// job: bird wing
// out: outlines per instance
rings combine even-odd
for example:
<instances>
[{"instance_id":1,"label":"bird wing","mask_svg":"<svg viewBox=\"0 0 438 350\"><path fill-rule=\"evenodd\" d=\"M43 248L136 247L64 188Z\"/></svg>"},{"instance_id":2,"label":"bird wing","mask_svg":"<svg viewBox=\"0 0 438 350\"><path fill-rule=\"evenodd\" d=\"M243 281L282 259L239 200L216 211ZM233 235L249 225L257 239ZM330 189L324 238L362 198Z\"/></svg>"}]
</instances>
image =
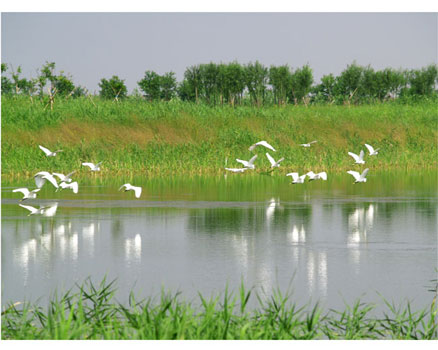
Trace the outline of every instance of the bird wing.
<instances>
[{"instance_id":1,"label":"bird wing","mask_svg":"<svg viewBox=\"0 0 438 350\"><path fill-rule=\"evenodd\" d=\"M140 187L136 187L134 188L135 196L136 198L140 198L142 190L142 188Z\"/></svg>"},{"instance_id":2,"label":"bird wing","mask_svg":"<svg viewBox=\"0 0 438 350\"><path fill-rule=\"evenodd\" d=\"M96 166L92 163L82 163L83 166L86 166L91 168L92 169Z\"/></svg>"},{"instance_id":3,"label":"bird wing","mask_svg":"<svg viewBox=\"0 0 438 350\"><path fill-rule=\"evenodd\" d=\"M30 192L27 188L17 188L19 189L15 189L11 192L19 192L23 193L24 196L28 196Z\"/></svg>"},{"instance_id":4,"label":"bird wing","mask_svg":"<svg viewBox=\"0 0 438 350\"><path fill-rule=\"evenodd\" d=\"M244 166L248 166L249 164L249 162L244 160L236 159L236 161L244 165Z\"/></svg>"},{"instance_id":5,"label":"bird wing","mask_svg":"<svg viewBox=\"0 0 438 350\"><path fill-rule=\"evenodd\" d=\"M53 176L57 176L61 181L65 181L66 177L64 174L58 173L52 173Z\"/></svg>"},{"instance_id":6,"label":"bird wing","mask_svg":"<svg viewBox=\"0 0 438 350\"><path fill-rule=\"evenodd\" d=\"M307 175L305 174L303 175L298 178L302 179L303 182L304 180Z\"/></svg>"},{"instance_id":7,"label":"bird wing","mask_svg":"<svg viewBox=\"0 0 438 350\"><path fill-rule=\"evenodd\" d=\"M293 173L289 173L285 175L287 176L291 176L295 182L296 180L297 182L298 177L298 173L294 172Z\"/></svg>"},{"instance_id":8,"label":"bird wing","mask_svg":"<svg viewBox=\"0 0 438 350\"><path fill-rule=\"evenodd\" d=\"M32 214L33 214L39 211L38 210L38 209L35 208L31 206L19 204L19 206L20 206L30 211L31 213Z\"/></svg>"},{"instance_id":9,"label":"bird wing","mask_svg":"<svg viewBox=\"0 0 438 350\"><path fill-rule=\"evenodd\" d=\"M363 160L364 155L364 151L362 150L361 149L359 156L360 160Z\"/></svg>"},{"instance_id":10,"label":"bird wing","mask_svg":"<svg viewBox=\"0 0 438 350\"><path fill-rule=\"evenodd\" d=\"M43 187L44 183L45 185L46 179L42 176L44 175L40 175L36 174L34 178L35 178L35 182L37 187L39 188Z\"/></svg>"},{"instance_id":11,"label":"bird wing","mask_svg":"<svg viewBox=\"0 0 438 350\"><path fill-rule=\"evenodd\" d=\"M254 144L249 147L249 151L253 151L257 145L258 144Z\"/></svg>"},{"instance_id":12,"label":"bird wing","mask_svg":"<svg viewBox=\"0 0 438 350\"><path fill-rule=\"evenodd\" d=\"M316 140L309 142L309 144L316 143L318 141Z\"/></svg>"},{"instance_id":13,"label":"bird wing","mask_svg":"<svg viewBox=\"0 0 438 350\"><path fill-rule=\"evenodd\" d=\"M273 157L268 154L270 153L266 153L266 155L272 166L274 166L276 163L274 159L272 158Z\"/></svg>"},{"instance_id":14,"label":"bird wing","mask_svg":"<svg viewBox=\"0 0 438 350\"><path fill-rule=\"evenodd\" d=\"M360 178L360 174L358 172L350 170L351 171L348 171L346 172L353 176L356 180L359 180Z\"/></svg>"},{"instance_id":15,"label":"bird wing","mask_svg":"<svg viewBox=\"0 0 438 350\"><path fill-rule=\"evenodd\" d=\"M78 193L78 183L76 182L74 182L70 184L69 187L72 188L72 189L75 194Z\"/></svg>"},{"instance_id":16,"label":"bird wing","mask_svg":"<svg viewBox=\"0 0 438 350\"><path fill-rule=\"evenodd\" d=\"M123 184L119 189L119 191L123 188L128 186L130 184Z\"/></svg>"},{"instance_id":17,"label":"bird wing","mask_svg":"<svg viewBox=\"0 0 438 350\"><path fill-rule=\"evenodd\" d=\"M96 167L97 167L101 164L102 164L103 161L102 161L98 163L97 162Z\"/></svg>"},{"instance_id":18,"label":"bird wing","mask_svg":"<svg viewBox=\"0 0 438 350\"><path fill-rule=\"evenodd\" d=\"M371 145L365 144L365 146L368 150L371 155L374 151L374 149Z\"/></svg>"},{"instance_id":19,"label":"bird wing","mask_svg":"<svg viewBox=\"0 0 438 350\"><path fill-rule=\"evenodd\" d=\"M307 173L305 174L308 175L310 177L316 176L314 175L316 174L312 171L310 171Z\"/></svg>"},{"instance_id":20,"label":"bird wing","mask_svg":"<svg viewBox=\"0 0 438 350\"><path fill-rule=\"evenodd\" d=\"M276 163L277 165L285 159L283 156L282 158L277 161Z\"/></svg>"},{"instance_id":21,"label":"bird wing","mask_svg":"<svg viewBox=\"0 0 438 350\"><path fill-rule=\"evenodd\" d=\"M256 144L256 145L260 145L270 149L275 152L276 150L269 144L265 141L261 141L257 143Z\"/></svg>"},{"instance_id":22,"label":"bird wing","mask_svg":"<svg viewBox=\"0 0 438 350\"><path fill-rule=\"evenodd\" d=\"M46 148L40 145L39 144L39 148L47 155L51 154L52 152Z\"/></svg>"},{"instance_id":23,"label":"bird wing","mask_svg":"<svg viewBox=\"0 0 438 350\"><path fill-rule=\"evenodd\" d=\"M360 160L359 156L351 152L348 152L348 156L349 155L355 159L355 161L359 161Z\"/></svg>"},{"instance_id":24,"label":"bird wing","mask_svg":"<svg viewBox=\"0 0 438 350\"><path fill-rule=\"evenodd\" d=\"M327 173L325 172L322 172L318 173L319 177L323 179L323 180L327 180Z\"/></svg>"},{"instance_id":25,"label":"bird wing","mask_svg":"<svg viewBox=\"0 0 438 350\"><path fill-rule=\"evenodd\" d=\"M365 179L365 177L366 177L369 170L369 168L366 168L362 173L360 176L361 179Z\"/></svg>"},{"instance_id":26,"label":"bird wing","mask_svg":"<svg viewBox=\"0 0 438 350\"><path fill-rule=\"evenodd\" d=\"M257 159L258 155L253 156L251 159L250 159L248 163L252 165L253 165L254 161Z\"/></svg>"},{"instance_id":27,"label":"bird wing","mask_svg":"<svg viewBox=\"0 0 438 350\"><path fill-rule=\"evenodd\" d=\"M70 178L73 174L77 172L76 170L74 171L73 171L69 173L64 177L69 178Z\"/></svg>"},{"instance_id":28,"label":"bird wing","mask_svg":"<svg viewBox=\"0 0 438 350\"><path fill-rule=\"evenodd\" d=\"M36 189L35 189L29 192L34 193L35 193L41 190L38 188Z\"/></svg>"},{"instance_id":29,"label":"bird wing","mask_svg":"<svg viewBox=\"0 0 438 350\"><path fill-rule=\"evenodd\" d=\"M58 188L58 185L56 179L50 174L46 175L45 174L44 178L51 182L55 188Z\"/></svg>"}]
</instances>

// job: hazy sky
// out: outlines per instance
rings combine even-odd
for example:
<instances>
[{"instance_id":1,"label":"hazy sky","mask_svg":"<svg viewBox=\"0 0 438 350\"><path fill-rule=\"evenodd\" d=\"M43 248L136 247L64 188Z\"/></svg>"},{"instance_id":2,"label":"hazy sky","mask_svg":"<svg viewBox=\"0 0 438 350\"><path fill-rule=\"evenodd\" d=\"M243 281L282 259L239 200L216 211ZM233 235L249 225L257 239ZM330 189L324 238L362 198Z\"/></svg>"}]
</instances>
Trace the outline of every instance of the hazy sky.
<instances>
[{"instance_id":1,"label":"hazy sky","mask_svg":"<svg viewBox=\"0 0 438 350\"><path fill-rule=\"evenodd\" d=\"M153 70L160 74L170 71L176 72L178 81L182 80L185 67L200 63L237 61L243 63L258 60L267 66L285 64L295 68L308 63L313 69L316 80L325 74L332 73L337 74L354 60L361 65L370 65L376 69L388 67L401 68L419 68L437 62L437 13L432 13L1 13L1 61L16 66L21 65L25 76L37 76L36 69L41 67L46 61L55 61L57 70L72 74L75 83L97 91L100 79L117 75L126 81L129 91L136 87L146 70Z\"/></svg>"}]
</instances>

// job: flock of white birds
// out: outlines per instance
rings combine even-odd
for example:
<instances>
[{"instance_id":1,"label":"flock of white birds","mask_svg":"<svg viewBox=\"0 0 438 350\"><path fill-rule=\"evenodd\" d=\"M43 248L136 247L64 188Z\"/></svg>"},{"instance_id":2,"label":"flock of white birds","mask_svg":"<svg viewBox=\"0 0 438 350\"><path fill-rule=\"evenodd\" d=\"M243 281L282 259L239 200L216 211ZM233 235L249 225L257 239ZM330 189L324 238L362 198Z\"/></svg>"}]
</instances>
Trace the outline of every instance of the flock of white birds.
<instances>
[{"instance_id":1,"label":"flock of white birds","mask_svg":"<svg viewBox=\"0 0 438 350\"><path fill-rule=\"evenodd\" d=\"M301 184L305 182L305 178L308 177L310 181L321 179L323 180L327 180L327 172L321 172L316 174L312 171L309 172L300 176L297 172L288 173L286 176L292 176L292 184ZM258 157L258 155L254 155L250 160L246 161L247 160L236 159L236 161L242 164L244 168L231 168L225 167L225 170L236 173L242 173L249 169L254 170L255 168L254 162ZM355 183L365 182L367 181L366 177L370 168L367 168L361 173L351 170L346 172L351 175L355 178ZM356 164L365 164L364 157L364 152L362 149L358 155L349 151L347 154L354 158ZM263 140L254 144L249 147L249 151L254 151L257 146L262 146L276 152L273 146ZM280 166L280 163L285 159L281 158L277 161L268 153L265 154L271 165L272 170ZM368 149L370 157L371 156L377 155L379 149L374 149L369 143L364 146ZM303 147L310 148L312 144L318 142L315 140L308 143L300 144ZM226 166L227 164L227 158L226 160Z\"/></svg>"},{"instance_id":2,"label":"flock of white birds","mask_svg":"<svg viewBox=\"0 0 438 350\"><path fill-rule=\"evenodd\" d=\"M57 191L64 189L69 189L78 194L79 187L77 182L72 182L72 177L76 170L66 175L59 173L50 173L46 171L37 172L34 177L37 188L32 191L27 188L17 188L11 192L21 192L23 195L22 201L29 199L35 199L37 194L47 181L53 185ZM292 176L292 184L304 184L306 176L311 181L320 179L327 180L327 172L321 172L316 174L312 171L300 176L297 172L288 173L286 176ZM28 205L18 204L22 207L30 211L30 215L34 215L39 214L45 216L51 216L55 215L58 203L36 208ZM247 160L236 159L237 162L243 165L243 168L225 168L225 170L237 173L242 173L249 169L254 170L255 168L254 162L259 156L255 154L251 159ZM355 178L355 183L366 182L369 169L367 168L361 173L351 170L346 172L351 175ZM130 191L134 191L135 197L140 198L142 191L141 187L125 183L118 190ZM268 153L265 154L270 163L272 171L276 168L280 167L280 163L284 160L284 157L276 160ZM364 151L362 149L358 155L349 151L347 154L354 158L356 164L365 164L364 157ZM276 152L276 150L270 144L265 141L260 141L250 146L248 150L254 151L258 145ZM53 152L39 144L39 148L44 152L47 157L53 157L64 150L57 150ZM82 164L82 166L89 167L92 172L100 171L100 162L96 164L88 162ZM378 149L374 149L371 145L365 144L370 156L378 155ZM308 148L317 140L302 144L300 146ZM58 184L56 177L59 179L60 183Z\"/></svg>"},{"instance_id":3,"label":"flock of white birds","mask_svg":"<svg viewBox=\"0 0 438 350\"><path fill-rule=\"evenodd\" d=\"M29 190L28 188L18 188L13 190L12 192L21 192L23 195L22 201L29 199L36 199L38 193L48 180L56 189L56 192L62 189L68 189L72 190L74 194L78 193L79 187L77 182L72 182L72 176L76 171L76 170L66 175L59 173L50 173L46 171L41 171L34 175L34 178L37 188L33 190ZM38 208L28 205L18 204L22 207L30 211L29 215L40 215L49 217L54 216L57 210L58 203L54 203L49 205ZM141 197L142 187L133 186L128 183L123 185L119 189L120 192L123 188L125 192L130 190L134 191L136 199ZM39 144L39 148L44 152L47 157L55 157L58 153L64 150L58 150L53 152ZM82 166L89 167L91 171L100 171L100 165L102 162L96 164L87 162L88 163L82 163ZM58 184L57 177L60 181Z\"/></svg>"}]
</instances>

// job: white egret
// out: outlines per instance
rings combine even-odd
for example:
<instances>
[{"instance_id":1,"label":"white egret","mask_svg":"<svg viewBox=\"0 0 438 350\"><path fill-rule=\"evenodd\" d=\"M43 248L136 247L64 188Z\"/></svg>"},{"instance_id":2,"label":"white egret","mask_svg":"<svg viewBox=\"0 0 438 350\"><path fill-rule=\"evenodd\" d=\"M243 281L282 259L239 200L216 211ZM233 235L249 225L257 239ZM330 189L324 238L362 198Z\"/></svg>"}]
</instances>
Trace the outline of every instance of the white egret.
<instances>
[{"instance_id":1,"label":"white egret","mask_svg":"<svg viewBox=\"0 0 438 350\"><path fill-rule=\"evenodd\" d=\"M316 143L317 141L316 140L308 143L300 144L300 146L307 147L311 147L312 142L313 143Z\"/></svg>"},{"instance_id":2,"label":"white egret","mask_svg":"<svg viewBox=\"0 0 438 350\"><path fill-rule=\"evenodd\" d=\"M56 155L58 152L62 152L64 150L58 150L53 152L46 148L40 145L39 144L39 148L45 153L47 157L56 156Z\"/></svg>"},{"instance_id":3,"label":"white egret","mask_svg":"<svg viewBox=\"0 0 438 350\"><path fill-rule=\"evenodd\" d=\"M100 167L98 166L103 162L100 162L95 165L94 163L82 163L83 166L86 166L90 167L91 171L100 171Z\"/></svg>"},{"instance_id":4,"label":"white egret","mask_svg":"<svg viewBox=\"0 0 438 350\"><path fill-rule=\"evenodd\" d=\"M365 145L368 150L370 154L369 154L370 156L377 155L378 153L377 151L381 148L374 149L371 145L365 144Z\"/></svg>"},{"instance_id":5,"label":"white egret","mask_svg":"<svg viewBox=\"0 0 438 350\"><path fill-rule=\"evenodd\" d=\"M359 156L351 152L348 152L349 155L355 159L355 164L365 164L365 161L363 159L364 155L364 151L362 150L361 149Z\"/></svg>"},{"instance_id":6,"label":"white egret","mask_svg":"<svg viewBox=\"0 0 438 350\"><path fill-rule=\"evenodd\" d=\"M275 161L273 157L268 154L270 153L266 153L266 155L271 164L271 168L278 167L279 167L280 161L281 163L284 159L284 157L280 159L277 161Z\"/></svg>"},{"instance_id":7,"label":"white egret","mask_svg":"<svg viewBox=\"0 0 438 350\"><path fill-rule=\"evenodd\" d=\"M41 171L34 175L35 182L37 187L40 188L45 184L46 180L47 180L53 184L55 188L58 188L58 185L56 180L53 175L48 172L44 171Z\"/></svg>"},{"instance_id":8,"label":"white egret","mask_svg":"<svg viewBox=\"0 0 438 350\"><path fill-rule=\"evenodd\" d=\"M270 149L275 152L276 150L269 144L265 141L261 141L259 142L258 142L254 144L249 147L249 150L252 151L257 147L255 146L263 146L269 149Z\"/></svg>"},{"instance_id":9,"label":"white egret","mask_svg":"<svg viewBox=\"0 0 438 350\"><path fill-rule=\"evenodd\" d=\"M285 175L287 176L291 176L293 180L292 182L293 184L304 183L305 177L306 179L307 174L305 174L301 176L296 172L292 172L294 173L289 173Z\"/></svg>"},{"instance_id":10,"label":"white egret","mask_svg":"<svg viewBox=\"0 0 438 350\"><path fill-rule=\"evenodd\" d=\"M30 211L30 214L27 216L39 214L48 217L54 216L57 210L58 203L54 203L54 204L47 206L41 206L38 209L34 207L20 204L18 205Z\"/></svg>"},{"instance_id":11,"label":"white egret","mask_svg":"<svg viewBox=\"0 0 438 350\"><path fill-rule=\"evenodd\" d=\"M325 172L321 172L316 174L312 171L311 171L306 174L309 178L309 181L321 179L325 181L327 180L327 173Z\"/></svg>"},{"instance_id":12,"label":"white egret","mask_svg":"<svg viewBox=\"0 0 438 350\"><path fill-rule=\"evenodd\" d=\"M34 190L30 191L26 188L17 188L19 189L15 189L11 192L19 192L23 193L24 197L20 200L23 201L27 199L35 199L37 195L37 192L41 190L38 188Z\"/></svg>"},{"instance_id":13,"label":"white egret","mask_svg":"<svg viewBox=\"0 0 438 350\"><path fill-rule=\"evenodd\" d=\"M366 182L367 181L366 177L369 170L369 168L366 168L361 174L358 172L351 170L346 172L351 175L355 178L355 182L354 183L362 182Z\"/></svg>"},{"instance_id":14,"label":"white egret","mask_svg":"<svg viewBox=\"0 0 438 350\"><path fill-rule=\"evenodd\" d=\"M255 155L248 161L237 159L235 160L238 162L244 165L245 169L246 168L254 169L255 168L254 164L253 164L256 159L258 156L259 155Z\"/></svg>"},{"instance_id":15,"label":"white egret","mask_svg":"<svg viewBox=\"0 0 438 350\"><path fill-rule=\"evenodd\" d=\"M59 173L52 173L52 175L57 176L61 181L69 183L72 181L71 176L72 175L76 172L76 170L66 175Z\"/></svg>"},{"instance_id":16,"label":"white egret","mask_svg":"<svg viewBox=\"0 0 438 350\"><path fill-rule=\"evenodd\" d=\"M78 193L78 184L76 181L71 183L62 182L60 183L58 188L57 191L61 188L64 189L71 189L75 194Z\"/></svg>"},{"instance_id":17,"label":"white egret","mask_svg":"<svg viewBox=\"0 0 438 350\"><path fill-rule=\"evenodd\" d=\"M225 168L225 170L237 173L242 173L246 170L248 170L248 168Z\"/></svg>"},{"instance_id":18,"label":"white egret","mask_svg":"<svg viewBox=\"0 0 438 350\"><path fill-rule=\"evenodd\" d=\"M133 186L130 184L128 183L123 185L119 188L119 192L122 188L125 188L124 192L131 190L133 190L135 192L135 196L136 198L140 198L141 192L142 192L142 188L141 187Z\"/></svg>"}]
</instances>

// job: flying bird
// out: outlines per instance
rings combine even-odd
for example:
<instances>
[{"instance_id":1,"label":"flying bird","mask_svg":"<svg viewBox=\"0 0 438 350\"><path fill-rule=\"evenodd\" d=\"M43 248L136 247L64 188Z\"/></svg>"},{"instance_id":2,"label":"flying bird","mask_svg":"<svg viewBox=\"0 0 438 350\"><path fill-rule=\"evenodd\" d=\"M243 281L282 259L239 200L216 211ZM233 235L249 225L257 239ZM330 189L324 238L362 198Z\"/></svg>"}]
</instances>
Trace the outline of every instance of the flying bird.
<instances>
[{"instance_id":1,"label":"flying bird","mask_svg":"<svg viewBox=\"0 0 438 350\"><path fill-rule=\"evenodd\" d=\"M351 152L348 152L349 155L354 158L355 162L355 164L365 164L365 161L363 159L364 155L364 151L362 150L361 149L359 156Z\"/></svg>"},{"instance_id":2,"label":"flying bird","mask_svg":"<svg viewBox=\"0 0 438 350\"><path fill-rule=\"evenodd\" d=\"M276 150L269 144L265 141L261 141L259 142L258 142L254 144L249 147L249 150L252 151L257 147L255 146L263 146L275 152Z\"/></svg>"},{"instance_id":3,"label":"flying bird","mask_svg":"<svg viewBox=\"0 0 438 350\"><path fill-rule=\"evenodd\" d=\"M20 192L25 196L19 201L23 201L27 199L35 199L37 195L37 192L41 190L38 188L34 190L30 191L26 188L17 188L19 189L15 189L11 192Z\"/></svg>"},{"instance_id":4,"label":"flying bird","mask_svg":"<svg viewBox=\"0 0 438 350\"><path fill-rule=\"evenodd\" d=\"M268 159L271 164L271 168L278 167L279 167L280 161L281 163L284 159L284 157L280 159L277 161L275 161L273 157L268 154L270 153L266 153L266 155Z\"/></svg>"},{"instance_id":5,"label":"flying bird","mask_svg":"<svg viewBox=\"0 0 438 350\"><path fill-rule=\"evenodd\" d=\"M237 173L242 173L246 170L248 170L248 168L225 168L225 170Z\"/></svg>"},{"instance_id":6,"label":"flying bird","mask_svg":"<svg viewBox=\"0 0 438 350\"><path fill-rule=\"evenodd\" d=\"M321 179L325 181L327 180L327 173L325 172L321 172L316 174L312 171L311 171L306 174L309 178L309 182L310 181Z\"/></svg>"},{"instance_id":7,"label":"flying bird","mask_svg":"<svg viewBox=\"0 0 438 350\"><path fill-rule=\"evenodd\" d=\"M369 154L370 156L377 155L378 153L377 151L381 148L374 149L371 145L365 144L365 145L368 150L370 154Z\"/></svg>"},{"instance_id":8,"label":"flying bird","mask_svg":"<svg viewBox=\"0 0 438 350\"><path fill-rule=\"evenodd\" d=\"M72 181L71 176L72 175L76 172L76 170L66 175L59 173L52 173L52 175L56 176L63 182L71 183L70 182Z\"/></svg>"},{"instance_id":9,"label":"flying bird","mask_svg":"<svg viewBox=\"0 0 438 350\"><path fill-rule=\"evenodd\" d=\"M100 167L98 166L103 162L100 162L95 165L94 163L82 163L83 166L86 166L90 167L91 171L100 171Z\"/></svg>"},{"instance_id":10,"label":"flying bird","mask_svg":"<svg viewBox=\"0 0 438 350\"><path fill-rule=\"evenodd\" d=\"M285 175L287 176L291 176L293 180L292 182L293 184L304 183L305 177L308 175L306 174L305 174L301 176L296 172L292 172L294 173L289 173Z\"/></svg>"},{"instance_id":11,"label":"flying bird","mask_svg":"<svg viewBox=\"0 0 438 350\"><path fill-rule=\"evenodd\" d=\"M316 140L308 143L300 144L300 146L306 147L310 147L312 143L316 143L317 141Z\"/></svg>"},{"instance_id":12,"label":"flying bird","mask_svg":"<svg viewBox=\"0 0 438 350\"><path fill-rule=\"evenodd\" d=\"M20 204L18 205L30 211L29 217L31 215L35 215L39 214L48 217L54 216L57 210L58 203L54 203L54 204L47 206L41 206L38 209L34 207Z\"/></svg>"},{"instance_id":13,"label":"flying bird","mask_svg":"<svg viewBox=\"0 0 438 350\"><path fill-rule=\"evenodd\" d=\"M136 198L140 198L141 192L142 192L142 188L140 187L132 186L132 185L128 183L123 185L119 188L119 192L122 188L125 188L124 192L131 190L133 190L135 192L135 196Z\"/></svg>"},{"instance_id":14,"label":"flying bird","mask_svg":"<svg viewBox=\"0 0 438 350\"><path fill-rule=\"evenodd\" d=\"M55 191L59 191L61 189L59 188L66 189L71 189L75 194L78 193L78 184L76 181L71 183L61 182L59 185L58 189Z\"/></svg>"},{"instance_id":15,"label":"flying bird","mask_svg":"<svg viewBox=\"0 0 438 350\"><path fill-rule=\"evenodd\" d=\"M47 157L56 156L56 155L58 152L62 152L64 150L58 150L53 152L46 148L40 145L39 144L39 148L45 153Z\"/></svg>"},{"instance_id":16,"label":"flying bird","mask_svg":"<svg viewBox=\"0 0 438 350\"><path fill-rule=\"evenodd\" d=\"M235 160L238 162L244 165L245 169L246 168L254 169L255 168L254 164L253 164L256 159L258 156L259 155L255 155L248 161L237 159Z\"/></svg>"},{"instance_id":17,"label":"flying bird","mask_svg":"<svg viewBox=\"0 0 438 350\"><path fill-rule=\"evenodd\" d=\"M358 172L351 170L346 172L351 175L355 178L355 182L354 183L362 182L366 182L367 181L366 177L369 170L369 168L366 168L361 174Z\"/></svg>"},{"instance_id":18,"label":"flying bird","mask_svg":"<svg viewBox=\"0 0 438 350\"><path fill-rule=\"evenodd\" d=\"M41 171L34 175L35 182L37 187L40 188L45 184L46 180L47 180L54 185L55 188L58 188L58 185L56 180L53 175L48 172L44 171Z\"/></svg>"}]
</instances>

